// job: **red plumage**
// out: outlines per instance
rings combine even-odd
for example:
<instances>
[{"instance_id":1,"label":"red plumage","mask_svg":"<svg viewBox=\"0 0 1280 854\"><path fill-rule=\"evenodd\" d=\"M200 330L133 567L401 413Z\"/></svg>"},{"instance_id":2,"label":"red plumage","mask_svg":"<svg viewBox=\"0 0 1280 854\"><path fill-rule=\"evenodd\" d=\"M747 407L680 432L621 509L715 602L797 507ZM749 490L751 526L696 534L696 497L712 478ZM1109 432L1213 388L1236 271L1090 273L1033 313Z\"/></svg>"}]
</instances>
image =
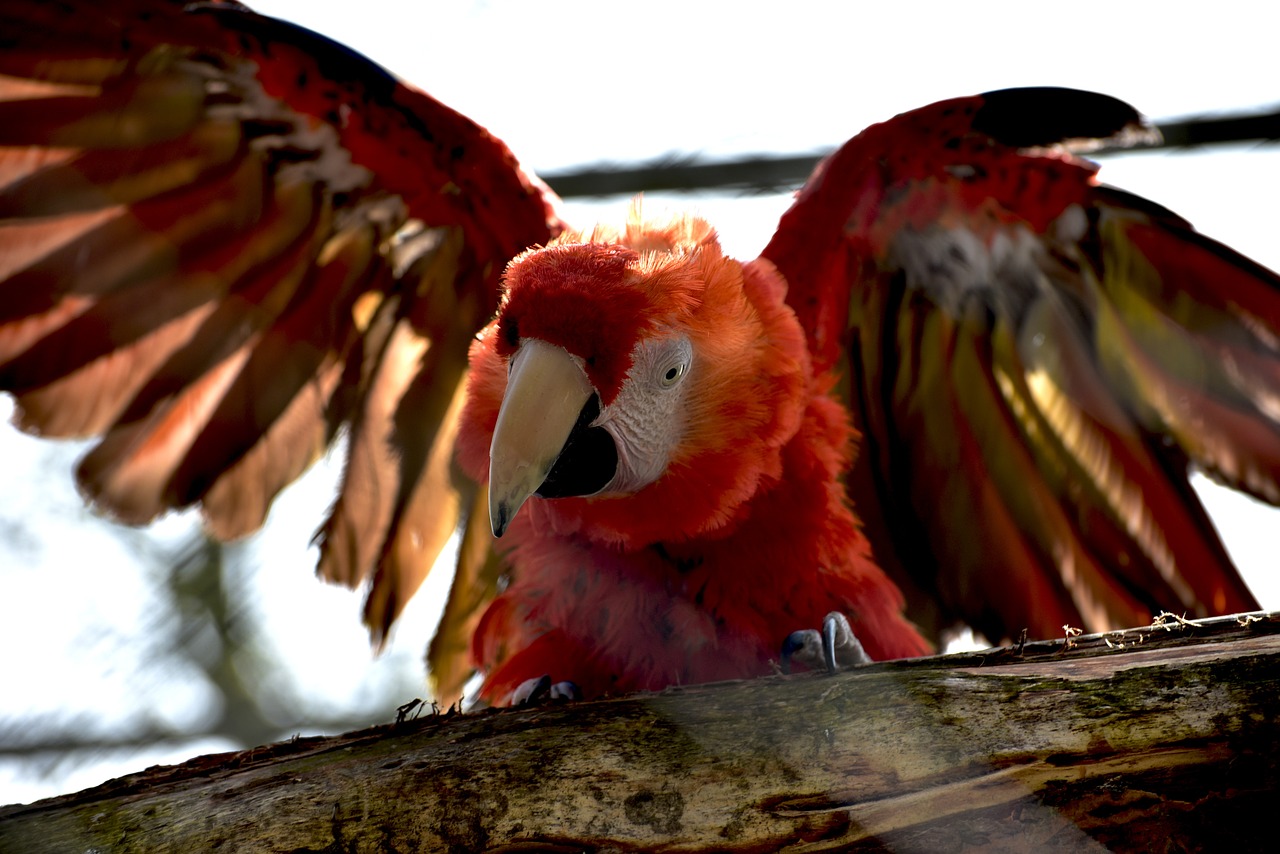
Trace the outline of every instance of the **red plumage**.
<instances>
[{"instance_id":1,"label":"red plumage","mask_svg":"<svg viewBox=\"0 0 1280 854\"><path fill-rule=\"evenodd\" d=\"M521 334L542 328L525 321L526 312L545 312L556 331L546 339L582 357L601 397L622 384L630 363L610 377L589 365L600 347L628 355L645 329L688 332L702 358L690 368L690 408L678 447L661 478L636 493L579 498L531 499L505 535L500 548L512 568L511 581L481 622L473 646L478 664L489 674L484 693L500 701L520 682L546 674L575 681L590 694L768 674L790 629L817 626L830 611L846 612L874 657L922 655L930 646L902 616L902 596L876 567L843 493L841 479L851 460L854 436L845 407L828 395L835 378L812 375L804 334L784 301L785 285L767 261L744 266L723 257L711 231L695 219L668 225L636 224L618 239L641 239L652 247L647 253L606 250L572 236L513 262L500 315L471 349L472 378L459 439L459 462L477 480L487 477L493 426L504 391L505 361L517 343L502 333L514 308ZM616 313L629 329L600 341L598 325L576 322L637 301L648 311ZM609 258L608 275L583 282L574 272L603 256Z\"/></svg>"},{"instance_id":2,"label":"red plumage","mask_svg":"<svg viewBox=\"0 0 1280 854\"><path fill-rule=\"evenodd\" d=\"M573 678L590 694L770 673L787 634L843 611L873 657L915 655L956 622L1000 639L1025 627L1046 636L1068 623L1098 630L1133 624L1164 608L1200 615L1256 606L1185 479L1191 464L1271 503L1280 503L1280 280L1160 207L1097 184L1095 166L1070 153L1075 140L1142 135L1139 115L1114 98L1065 90L1013 90L940 102L866 129L820 166L757 261L725 259L710 226L693 218L562 235L553 197L486 131L335 42L233 5L147 1L53 4L13 0L0 26L0 386L16 396L19 427L53 436L102 436L78 472L96 506L132 524L198 504L215 534L230 539L258 528L275 496L342 434L348 445L341 491L318 535L321 575L353 586L371 581L365 619L379 642L460 525L458 572L430 659L442 696L452 699L476 665L496 702L529 677ZM506 536L495 554L485 504Z\"/></svg>"}]
</instances>

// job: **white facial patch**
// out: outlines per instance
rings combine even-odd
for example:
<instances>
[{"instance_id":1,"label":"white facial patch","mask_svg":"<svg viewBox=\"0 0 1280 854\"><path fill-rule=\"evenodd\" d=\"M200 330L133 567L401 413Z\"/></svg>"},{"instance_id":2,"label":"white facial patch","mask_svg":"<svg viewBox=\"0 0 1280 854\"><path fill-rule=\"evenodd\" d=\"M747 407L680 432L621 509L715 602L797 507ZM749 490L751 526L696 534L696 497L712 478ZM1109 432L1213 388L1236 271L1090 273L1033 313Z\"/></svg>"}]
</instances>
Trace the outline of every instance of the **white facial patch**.
<instances>
[{"instance_id":1,"label":"white facial patch","mask_svg":"<svg viewBox=\"0 0 1280 854\"><path fill-rule=\"evenodd\" d=\"M666 469L674 449L684 433L683 400L689 374L694 369L692 343L682 335L644 340L638 344L633 354L633 365L618 395L610 405L604 408L592 426L603 427L613 437L618 453L618 464L615 476L605 488L603 494L631 494L658 479Z\"/></svg>"}]
</instances>

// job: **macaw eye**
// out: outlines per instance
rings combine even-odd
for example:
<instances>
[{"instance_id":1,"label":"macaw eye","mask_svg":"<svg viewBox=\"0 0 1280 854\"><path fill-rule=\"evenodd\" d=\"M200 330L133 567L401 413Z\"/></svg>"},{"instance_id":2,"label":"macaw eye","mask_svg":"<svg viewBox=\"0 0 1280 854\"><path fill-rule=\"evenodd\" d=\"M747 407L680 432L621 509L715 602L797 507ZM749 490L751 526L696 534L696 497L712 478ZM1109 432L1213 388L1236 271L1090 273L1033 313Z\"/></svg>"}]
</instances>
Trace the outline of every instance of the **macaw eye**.
<instances>
[{"instance_id":1,"label":"macaw eye","mask_svg":"<svg viewBox=\"0 0 1280 854\"><path fill-rule=\"evenodd\" d=\"M631 376L637 384L655 391L664 391L673 389L680 385L690 371L693 358L693 347L688 338L678 334L670 336L650 339L640 342L633 354L634 362Z\"/></svg>"},{"instance_id":2,"label":"macaw eye","mask_svg":"<svg viewBox=\"0 0 1280 854\"><path fill-rule=\"evenodd\" d=\"M671 345L665 358L658 360L656 367L655 376L657 386L662 389L671 389L679 385L688 373L692 358L692 349L688 341L684 339L679 339Z\"/></svg>"}]
</instances>

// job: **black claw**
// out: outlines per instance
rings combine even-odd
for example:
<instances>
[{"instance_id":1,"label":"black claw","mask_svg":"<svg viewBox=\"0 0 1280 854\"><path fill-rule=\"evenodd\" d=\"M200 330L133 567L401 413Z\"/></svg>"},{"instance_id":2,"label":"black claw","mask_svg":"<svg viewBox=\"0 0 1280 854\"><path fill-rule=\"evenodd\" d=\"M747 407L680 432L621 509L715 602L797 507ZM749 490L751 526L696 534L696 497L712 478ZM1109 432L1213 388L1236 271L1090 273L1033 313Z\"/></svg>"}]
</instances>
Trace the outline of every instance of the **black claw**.
<instances>
[{"instance_id":1,"label":"black claw","mask_svg":"<svg viewBox=\"0 0 1280 854\"><path fill-rule=\"evenodd\" d=\"M792 670L792 659L805 648L806 631L800 630L792 633L785 639L781 649L780 660L781 668L784 674L790 674Z\"/></svg>"}]
</instances>

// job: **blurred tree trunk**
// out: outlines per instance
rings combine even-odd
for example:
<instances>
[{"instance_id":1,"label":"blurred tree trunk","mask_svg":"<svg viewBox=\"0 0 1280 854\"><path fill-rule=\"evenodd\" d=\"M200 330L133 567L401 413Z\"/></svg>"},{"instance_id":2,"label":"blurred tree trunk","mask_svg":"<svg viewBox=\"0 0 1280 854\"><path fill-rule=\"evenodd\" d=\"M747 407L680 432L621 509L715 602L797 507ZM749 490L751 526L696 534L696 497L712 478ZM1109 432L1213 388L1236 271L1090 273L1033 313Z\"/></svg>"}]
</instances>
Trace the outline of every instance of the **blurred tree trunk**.
<instances>
[{"instance_id":1,"label":"blurred tree trunk","mask_svg":"<svg viewBox=\"0 0 1280 854\"><path fill-rule=\"evenodd\" d=\"M596 702L460 715L431 715L340 737L311 738L154 769L73 795L0 810L0 851L360 851L599 850L728 851L907 850L1150 850L1153 844L1166 849L1262 850L1272 838L1280 770L1280 614L1189 623L1175 619L1145 629L954 656L873 665L833 677L811 675L720 684Z\"/></svg>"}]
</instances>

